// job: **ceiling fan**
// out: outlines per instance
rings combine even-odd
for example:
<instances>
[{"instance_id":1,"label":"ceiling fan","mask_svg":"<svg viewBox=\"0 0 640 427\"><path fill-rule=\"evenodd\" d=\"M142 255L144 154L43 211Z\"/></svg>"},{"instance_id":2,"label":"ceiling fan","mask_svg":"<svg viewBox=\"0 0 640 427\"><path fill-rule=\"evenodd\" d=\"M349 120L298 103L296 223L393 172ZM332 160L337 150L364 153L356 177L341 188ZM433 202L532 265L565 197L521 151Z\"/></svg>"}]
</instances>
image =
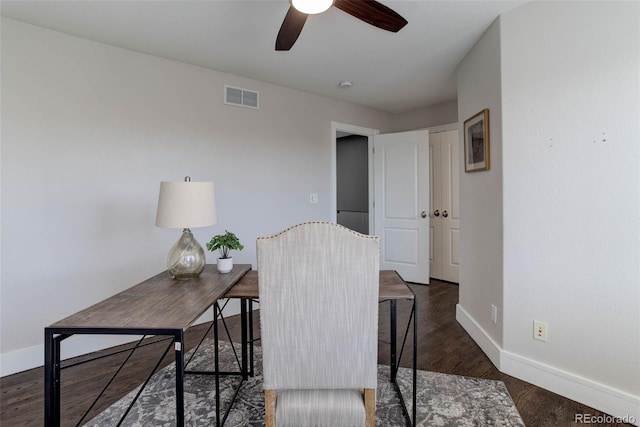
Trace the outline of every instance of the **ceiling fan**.
<instances>
[{"instance_id":1,"label":"ceiling fan","mask_svg":"<svg viewBox=\"0 0 640 427\"><path fill-rule=\"evenodd\" d=\"M277 37L275 47L276 51L289 51L299 36L309 14L315 14L323 12L333 5L339 9L369 24L388 31L397 32L407 24L406 20L393 10L375 0L291 0L291 5L285 17Z\"/></svg>"}]
</instances>

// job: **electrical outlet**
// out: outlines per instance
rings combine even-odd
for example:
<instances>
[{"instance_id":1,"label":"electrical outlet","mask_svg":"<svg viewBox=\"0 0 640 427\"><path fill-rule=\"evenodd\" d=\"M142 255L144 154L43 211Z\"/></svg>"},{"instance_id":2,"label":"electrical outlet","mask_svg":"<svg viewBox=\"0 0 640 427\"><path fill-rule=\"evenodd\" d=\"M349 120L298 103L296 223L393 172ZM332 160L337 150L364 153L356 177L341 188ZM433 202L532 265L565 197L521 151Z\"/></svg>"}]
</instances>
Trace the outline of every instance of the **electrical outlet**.
<instances>
[{"instance_id":1,"label":"electrical outlet","mask_svg":"<svg viewBox=\"0 0 640 427\"><path fill-rule=\"evenodd\" d=\"M498 323L497 322L497 308L495 305L491 304L491 319L494 324Z\"/></svg>"},{"instance_id":2,"label":"electrical outlet","mask_svg":"<svg viewBox=\"0 0 640 427\"><path fill-rule=\"evenodd\" d=\"M547 342L548 340L548 326L546 322L539 321L534 319L534 323L533 338L540 341Z\"/></svg>"}]
</instances>

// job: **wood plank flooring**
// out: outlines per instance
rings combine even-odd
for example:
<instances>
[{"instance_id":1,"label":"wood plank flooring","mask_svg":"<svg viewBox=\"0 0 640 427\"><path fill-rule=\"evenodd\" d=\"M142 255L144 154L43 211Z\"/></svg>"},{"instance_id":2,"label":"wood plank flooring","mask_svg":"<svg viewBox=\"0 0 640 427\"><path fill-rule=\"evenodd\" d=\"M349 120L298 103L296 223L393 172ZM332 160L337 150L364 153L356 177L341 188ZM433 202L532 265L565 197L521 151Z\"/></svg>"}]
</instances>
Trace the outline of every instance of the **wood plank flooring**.
<instances>
[{"instance_id":1,"label":"wood plank flooring","mask_svg":"<svg viewBox=\"0 0 640 427\"><path fill-rule=\"evenodd\" d=\"M458 301L458 286L445 282L433 281L429 286L411 285L419 300L418 317L418 369L504 381L526 425L534 427L548 427L575 426L580 424L574 422L576 414L603 415L598 411L499 372L455 319L455 306ZM13 427L42 426L44 410L43 395L43 368L37 368L28 371L0 378L0 425ZM64 425L75 425L112 374L126 354L121 354L74 367L64 372L62 393L63 397L62 414ZM168 343L154 338L152 344L137 351L115 381L88 415L87 420L108 407L115 401L143 382ZM187 331L185 341L186 348L192 348L203 334L207 325L199 325ZM380 327L381 339L388 340L388 307L381 304L380 317ZM405 325L411 309L410 303L401 301L398 305L398 325ZM239 318L235 316L226 320L234 341L239 341ZM388 363L388 348L381 345L379 355L380 363ZM402 366L410 366L411 348L407 348L401 361ZM163 366L172 362L172 352L163 360ZM256 313L256 336L260 333ZM628 424L605 424L612 426L631 426ZM88 359L84 357L74 361Z\"/></svg>"}]
</instances>

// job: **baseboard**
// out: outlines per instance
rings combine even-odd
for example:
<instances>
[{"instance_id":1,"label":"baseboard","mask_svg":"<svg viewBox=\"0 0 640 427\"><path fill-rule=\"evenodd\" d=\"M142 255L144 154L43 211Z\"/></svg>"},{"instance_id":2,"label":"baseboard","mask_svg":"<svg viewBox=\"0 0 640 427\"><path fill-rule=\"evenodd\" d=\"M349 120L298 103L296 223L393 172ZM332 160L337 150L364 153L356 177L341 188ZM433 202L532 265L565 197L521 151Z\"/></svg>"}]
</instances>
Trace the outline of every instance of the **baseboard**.
<instances>
[{"instance_id":1,"label":"baseboard","mask_svg":"<svg viewBox=\"0 0 640 427\"><path fill-rule=\"evenodd\" d=\"M638 426L640 422L640 397L628 393L540 362L503 350L459 304L456 307L456 319L470 335L497 368L502 372L603 412L612 416L613 420L605 420L605 423L624 422ZM587 417L594 414L575 414Z\"/></svg>"},{"instance_id":2,"label":"baseboard","mask_svg":"<svg viewBox=\"0 0 640 427\"><path fill-rule=\"evenodd\" d=\"M108 335L99 336L95 335L91 336L82 336L78 335L67 339L61 347L61 358L62 360L130 342L136 337ZM0 378L9 375L44 366L44 344L40 344L35 346L22 349L11 352L0 354ZM232 299L224 308L224 314L226 317L236 315L240 313L240 304L237 299ZM212 321L213 315L210 310L199 318L193 325Z\"/></svg>"},{"instance_id":3,"label":"baseboard","mask_svg":"<svg viewBox=\"0 0 640 427\"><path fill-rule=\"evenodd\" d=\"M6 353L0 355L0 378L9 375L44 366L44 345L40 344L35 346ZM61 347L61 359L65 359L85 354L126 343L132 340L131 336L79 336L67 339Z\"/></svg>"},{"instance_id":4,"label":"baseboard","mask_svg":"<svg viewBox=\"0 0 640 427\"><path fill-rule=\"evenodd\" d=\"M636 396L595 381L577 375L527 358L519 355L502 350L500 365L498 369L502 372L598 410L610 415L615 418L598 424L610 424L620 422L628 423L638 426L640 421L640 396ZM595 414L575 414L586 416L592 416Z\"/></svg>"},{"instance_id":5,"label":"baseboard","mask_svg":"<svg viewBox=\"0 0 640 427\"><path fill-rule=\"evenodd\" d=\"M484 353L488 356L492 363L499 369L501 353L502 349L464 309L460 304L456 304L456 319L463 327L472 338L480 347Z\"/></svg>"},{"instance_id":6,"label":"baseboard","mask_svg":"<svg viewBox=\"0 0 640 427\"><path fill-rule=\"evenodd\" d=\"M7 353L0 354L0 377L3 377L38 367L43 365L44 355L44 346L42 345L35 346Z\"/></svg>"}]
</instances>

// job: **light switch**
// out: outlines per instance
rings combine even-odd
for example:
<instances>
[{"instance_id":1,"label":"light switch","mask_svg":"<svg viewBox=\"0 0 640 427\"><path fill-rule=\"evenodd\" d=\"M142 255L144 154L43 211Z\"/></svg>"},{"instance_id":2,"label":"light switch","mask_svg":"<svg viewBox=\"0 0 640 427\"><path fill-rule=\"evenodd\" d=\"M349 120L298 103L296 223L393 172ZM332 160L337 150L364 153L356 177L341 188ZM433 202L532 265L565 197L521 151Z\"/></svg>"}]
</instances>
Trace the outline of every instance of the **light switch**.
<instances>
[{"instance_id":1,"label":"light switch","mask_svg":"<svg viewBox=\"0 0 640 427\"><path fill-rule=\"evenodd\" d=\"M316 193L310 193L309 202L312 204L317 204L318 202L318 194Z\"/></svg>"}]
</instances>

